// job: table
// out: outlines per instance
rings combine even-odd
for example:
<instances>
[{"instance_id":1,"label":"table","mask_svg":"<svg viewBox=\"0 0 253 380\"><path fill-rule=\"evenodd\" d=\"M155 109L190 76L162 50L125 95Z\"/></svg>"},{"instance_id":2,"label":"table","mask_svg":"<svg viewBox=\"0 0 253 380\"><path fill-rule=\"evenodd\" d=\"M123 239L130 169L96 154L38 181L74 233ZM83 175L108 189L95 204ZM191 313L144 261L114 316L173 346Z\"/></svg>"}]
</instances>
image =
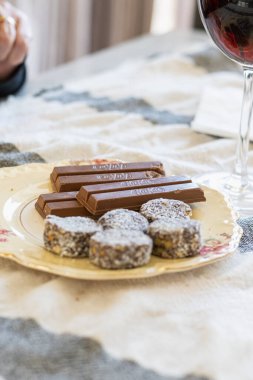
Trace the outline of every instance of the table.
<instances>
[{"instance_id":1,"label":"table","mask_svg":"<svg viewBox=\"0 0 253 380\"><path fill-rule=\"evenodd\" d=\"M244 228L244 235L238 254L223 262L195 271L158 277L153 279L103 282L71 280L24 268L6 260L0 260L0 376L7 379L16 379L155 380L251 380L253 348L252 295L253 266L252 218L239 221ZM96 157L119 158L123 160L162 160L168 172L194 174L223 167L232 168L235 141L195 133L190 126L196 112L203 89L209 81L213 81L223 68L228 69L229 65L209 43L203 34L173 33L167 36L144 38L81 60L53 71L28 84L20 98L12 98L0 107L1 120L0 166L4 167L33 162L39 163L70 159L75 160ZM126 57L131 59L117 67ZM5 237L0 225L2 243Z\"/></svg>"}]
</instances>

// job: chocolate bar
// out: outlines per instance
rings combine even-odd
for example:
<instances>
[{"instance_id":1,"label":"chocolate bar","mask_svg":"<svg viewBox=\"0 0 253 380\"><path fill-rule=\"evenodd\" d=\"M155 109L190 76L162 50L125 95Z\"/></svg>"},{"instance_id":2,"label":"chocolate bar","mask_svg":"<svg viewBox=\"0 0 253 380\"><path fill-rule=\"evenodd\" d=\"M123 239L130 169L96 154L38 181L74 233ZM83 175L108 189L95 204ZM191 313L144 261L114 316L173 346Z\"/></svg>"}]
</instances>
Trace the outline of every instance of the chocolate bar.
<instances>
[{"instance_id":1,"label":"chocolate bar","mask_svg":"<svg viewBox=\"0 0 253 380\"><path fill-rule=\"evenodd\" d=\"M84 175L58 176L56 182L52 184L57 192L71 192L76 190L80 190L81 186L85 185L106 183L119 182L132 180L147 179L160 177L161 175L154 171L136 171L138 172L114 173L106 173L98 174Z\"/></svg>"},{"instance_id":2,"label":"chocolate bar","mask_svg":"<svg viewBox=\"0 0 253 380\"><path fill-rule=\"evenodd\" d=\"M101 184L91 185L82 186L78 194L78 198L79 197L83 203L87 202L89 196L93 194L110 192L142 188L170 185L173 185L183 183L190 183L192 182L190 178L185 176L171 176L169 177L165 177L146 179L134 180L124 181L113 183L105 183Z\"/></svg>"},{"instance_id":3,"label":"chocolate bar","mask_svg":"<svg viewBox=\"0 0 253 380\"><path fill-rule=\"evenodd\" d=\"M185 184L180 184L167 186L163 186L143 188L120 191L94 194L90 195L87 202L82 199L78 192L77 199L92 215L100 215L110 210L118 208L125 208L134 210L138 210L144 203L152 199L161 198L181 200L187 203L206 201L203 190L193 183L187 183Z\"/></svg>"},{"instance_id":4,"label":"chocolate bar","mask_svg":"<svg viewBox=\"0 0 253 380\"><path fill-rule=\"evenodd\" d=\"M144 162L122 163L111 163L99 165L91 165L69 166L55 167L52 172L50 177L51 177L52 182L56 182L58 176L67 176L80 175L97 174L129 172L146 171L154 171L161 175L165 175L165 171L161 162L154 161L156 162Z\"/></svg>"}]
</instances>

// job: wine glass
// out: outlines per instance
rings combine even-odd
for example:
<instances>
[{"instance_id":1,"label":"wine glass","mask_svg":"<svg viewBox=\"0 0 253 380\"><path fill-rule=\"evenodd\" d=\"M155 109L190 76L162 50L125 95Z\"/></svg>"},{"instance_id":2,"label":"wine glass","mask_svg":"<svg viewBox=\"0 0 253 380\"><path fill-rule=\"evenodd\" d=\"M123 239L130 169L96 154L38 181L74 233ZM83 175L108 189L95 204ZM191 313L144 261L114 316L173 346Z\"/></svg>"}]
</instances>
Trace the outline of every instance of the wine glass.
<instances>
[{"instance_id":1,"label":"wine glass","mask_svg":"<svg viewBox=\"0 0 253 380\"><path fill-rule=\"evenodd\" d=\"M201 18L207 32L219 49L229 58L242 66L244 74L244 93L241 114L241 119L236 154L235 164L233 173L208 173L207 175L199 177L199 182L218 188L228 193L232 202L241 215L253 214L253 194L252 179L248 173L248 161L250 130L252 121L253 101L253 0L198 0L198 4Z\"/></svg>"}]
</instances>

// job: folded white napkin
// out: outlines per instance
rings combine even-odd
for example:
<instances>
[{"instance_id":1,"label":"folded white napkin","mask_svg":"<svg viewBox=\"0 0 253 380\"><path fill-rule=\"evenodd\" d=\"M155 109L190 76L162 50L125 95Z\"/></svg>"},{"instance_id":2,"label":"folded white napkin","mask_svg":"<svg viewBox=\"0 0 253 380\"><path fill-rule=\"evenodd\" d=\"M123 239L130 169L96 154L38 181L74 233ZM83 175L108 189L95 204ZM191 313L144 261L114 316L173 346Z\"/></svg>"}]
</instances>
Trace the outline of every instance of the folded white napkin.
<instances>
[{"instance_id":1,"label":"folded white napkin","mask_svg":"<svg viewBox=\"0 0 253 380\"><path fill-rule=\"evenodd\" d=\"M195 118L192 123L193 130L200 132L222 137L234 138L238 137L243 93L243 77L241 73L218 73L220 74L215 74L207 84L203 91L198 109ZM252 127L250 139L253 141L253 129Z\"/></svg>"}]
</instances>

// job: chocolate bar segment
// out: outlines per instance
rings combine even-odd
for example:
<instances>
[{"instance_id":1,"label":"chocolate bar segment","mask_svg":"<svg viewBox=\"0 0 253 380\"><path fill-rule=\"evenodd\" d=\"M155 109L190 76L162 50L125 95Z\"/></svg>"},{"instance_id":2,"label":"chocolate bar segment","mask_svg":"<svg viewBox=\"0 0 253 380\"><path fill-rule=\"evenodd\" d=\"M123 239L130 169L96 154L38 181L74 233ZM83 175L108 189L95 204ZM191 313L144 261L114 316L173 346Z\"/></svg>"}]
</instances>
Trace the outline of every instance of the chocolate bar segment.
<instances>
[{"instance_id":1,"label":"chocolate bar segment","mask_svg":"<svg viewBox=\"0 0 253 380\"><path fill-rule=\"evenodd\" d=\"M86 208L83 207L79 202L75 200L74 200L69 201L55 202L50 202L45 205L44 209L44 213L45 217L49 215L53 215L61 217L81 216L90 217L91 217L91 215Z\"/></svg>"},{"instance_id":2,"label":"chocolate bar segment","mask_svg":"<svg viewBox=\"0 0 253 380\"><path fill-rule=\"evenodd\" d=\"M187 183L185 184L181 184L169 186L150 187L146 188L134 189L122 191L102 193L94 194L90 196L87 202L84 202L78 197L79 202L83 204L93 215L100 215L107 211L117 208L125 208L134 210L138 210L144 203L152 199L161 198L181 200L187 203L206 201L203 190L193 183Z\"/></svg>"},{"instance_id":3,"label":"chocolate bar segment","mask_svg":"<svg viewBox=\"0 0 253 380\"><path fill-rule=\"evenodd\" d=\"M38 213L39 213L42 218L45 218L46 216L42 208L40 208L40 207L36 201L35 206L35 208Z\"/></svg>"},{"instance_id":4,"label":"chocolate bar segment","mask_svg":"<svg viewBox=\"0 0 253 380\"><path fill-rule=\"evenodd\" d=\"M156 172L152 171L139 171L137 172L115 173L107 173L87 175L59 176L54 184L56 191L61 192L71 192L76 190L80 190L81 186L85 185L106 183L119 182L132 180L147 179L154 178L162 176Z\"/></svg>"},{"instance_id":5,"label":"chocolate bar segment","mask_svg":"<svg viewBox=\"0 0 253 380\"><path fill-rule=\"evenodd\" d=\"M54 193L41 194L38 199L36 203L37 204L39 208L43 210L46 204L46 203L53 202L60 202L64 201L75 200L76 198L77 192L73 192L57 193L58 192Z\"/></svg>"},{"instance_id":6,"label":"chocolate bar segment","mask_svg":"<svg viewBox=\"0 0 253 380\"><path fill-rule=\"evenodd\" d=\"M168 177L164 177L147 179L123 181L115 183L102 184L90 185L82 186L80 190L77 194L77 198L81 203L85 204L87 201L90 195L99 193L103 193L117 191L142 188L162 186L169 185L173 185L183 183L190 183L192 182L190 178L185 176L172 176Z\"/></svg>"},{"instance_id":7,"label":"chocolate bar segment","mask_svg":"<svg viewBox=\"0 0 253 380\"><path fill-rule=\"evenodd\" d=\"M77 192L68 192L64 193L52 193L44 194L40 195L38 199L35 204L35 207L38 213L44 218L48 215L54 215L63 217L72 216L91 216L89 212L76 200L76 196Z\"/></svg>"},{"instance_id":8,"label":"chocolate bar segment","mask_svg":"<svg viewBox=\"0 0 253 380\"><path fill-rule=\"evenodd\" d=\"M122 163L112 163L97 165L91 165L69 166L55 167L51 175L51 180L55 183L58 177L59 176L85 175L91 174L110 173L114 173L144 171L154 171L162 175L166 175L162 163L158 161L153 161L149 162L144 162Z\"/></svg>"}]
</instances>

